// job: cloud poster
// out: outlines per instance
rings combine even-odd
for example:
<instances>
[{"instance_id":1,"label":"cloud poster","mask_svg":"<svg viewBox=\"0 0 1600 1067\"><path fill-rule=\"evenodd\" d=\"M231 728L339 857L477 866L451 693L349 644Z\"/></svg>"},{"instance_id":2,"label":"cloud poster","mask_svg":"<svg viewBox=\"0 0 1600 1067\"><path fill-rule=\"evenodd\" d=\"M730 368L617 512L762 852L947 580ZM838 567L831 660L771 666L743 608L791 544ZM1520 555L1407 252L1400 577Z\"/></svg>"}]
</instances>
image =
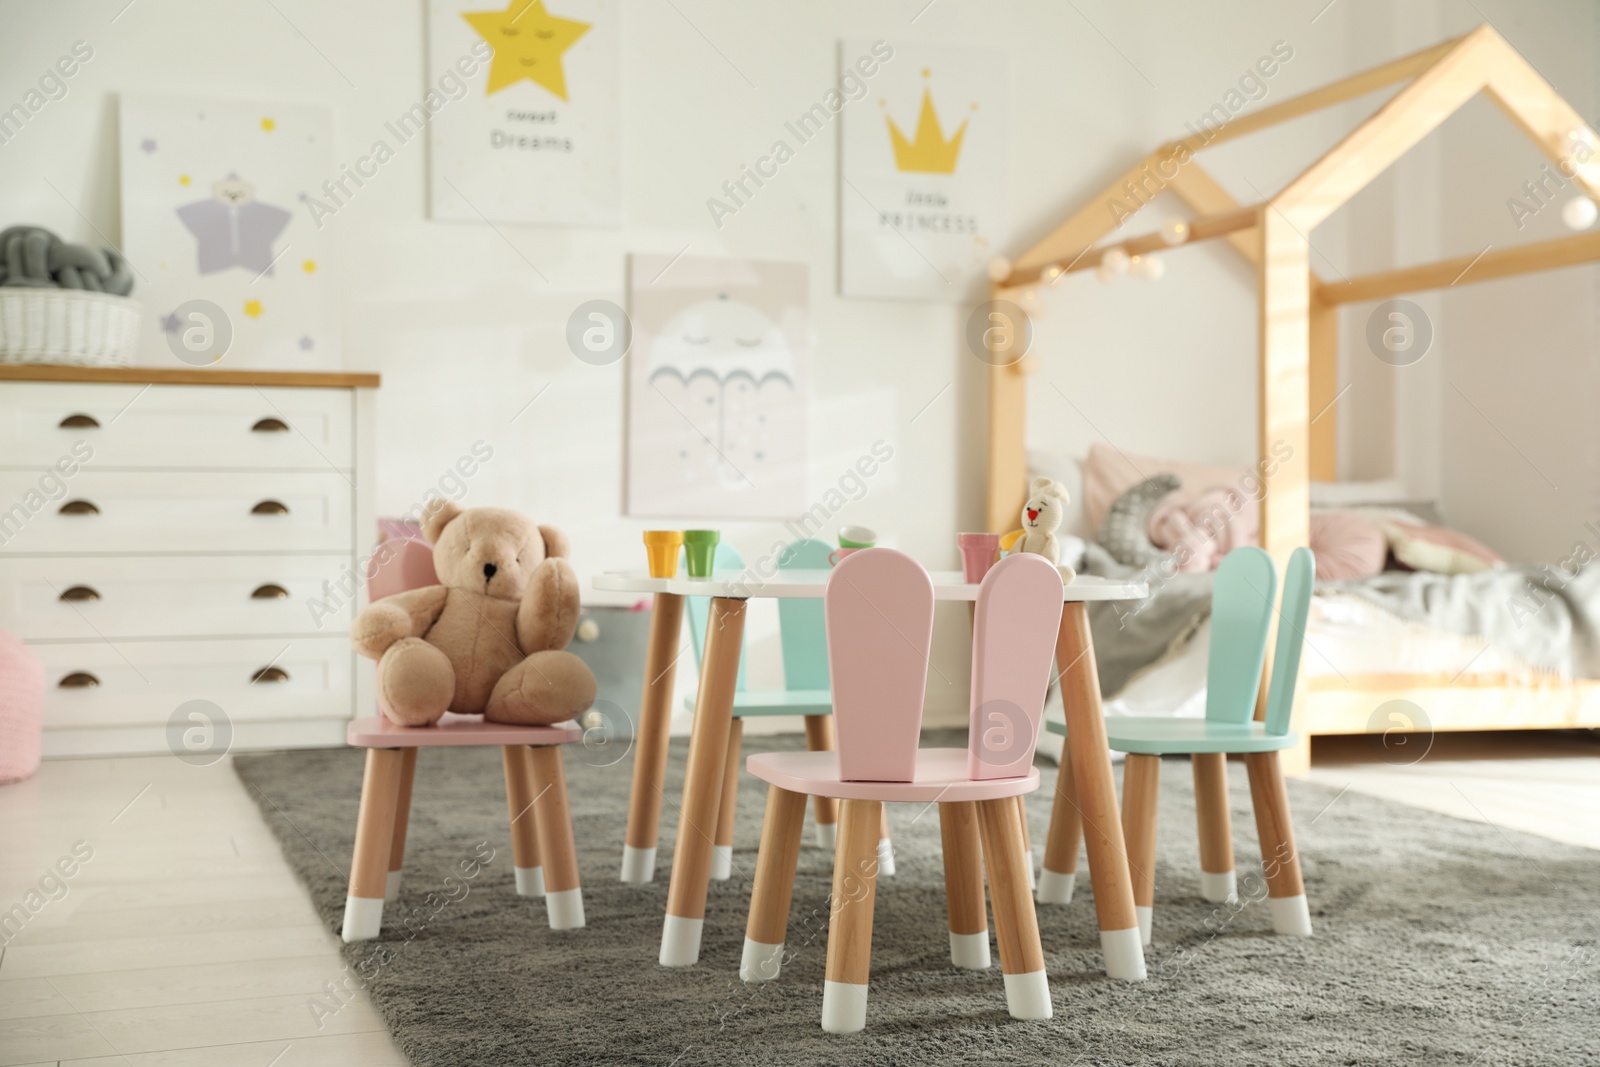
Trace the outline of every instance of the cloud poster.
<instances>
[{"instance_id":1,"label":"cloud poster","mask_svg":"<svg viewBox=\"0 0 1600 1067\"><path fill-rule=\"evenodd\" d=\"M431 216L443 220L615 226L620 220L620 0L428 0L430 86L449 85L429 106Z\"/></svg>"}]
</instances>

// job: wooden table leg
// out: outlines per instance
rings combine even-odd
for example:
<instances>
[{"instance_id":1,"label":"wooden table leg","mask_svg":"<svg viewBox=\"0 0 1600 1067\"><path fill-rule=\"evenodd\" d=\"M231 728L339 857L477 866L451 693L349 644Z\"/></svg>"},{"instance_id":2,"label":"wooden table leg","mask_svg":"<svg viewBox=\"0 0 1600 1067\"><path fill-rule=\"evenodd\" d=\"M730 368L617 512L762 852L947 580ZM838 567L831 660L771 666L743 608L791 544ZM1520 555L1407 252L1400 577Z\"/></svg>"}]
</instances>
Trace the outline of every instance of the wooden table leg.
<instances>
[{"instance_id":1,"label":"wooden table leg","mask_svg":"<svg viewBox=\"0 0 1600 1067\"><path fill-rule=\"evenodd\" d=\"M740 770L742 742L742 719L736 718L732 722L730 728L714 846L711 874L712 880L729 880L732 875L732 857L734 841L734 825Z\"/></svg>"},{"instance_id":2,"label":"wooden table leg","mask_svg":"<svg viewBox=\"0 0 1600 1067\"><path fill-rule=\"evenodd\" d=\"M1085 603L1064 603L1056 650L1067 724L1067 748L1073 767L1107 974L1111 977L1129 980L1145 980L1146 971L1101 704L1100 687Z\"/></svg>"},{"instance_id":3,"label":"wooden table leg","mask_svg":"<svg viewBox=\"0 0 1600 1067\"><path fill-rule=\"evenodd\" d=\"M1281 763L1277 752L1251 753L1245 757L1269 894L1269 906L1275 930L1282 934L1311 936L1312 932L1307 901L1295 841Z\"/></svg>"},{"instance_id":4,"label":"wooden table leg","mask_svg":"<svg viewBox=\"0 0 1600 1067\"><path fill-rule=\"evenodd\" d=\"M742 650L746 600L714 596L711 605L679 819L659 961L664 966L688 966L698 961L716 825L726 767L726 759L739 662Z\"/></svg>"},{"instance_id":5,"label":"wooden table leg","mask_svg":"<svg viewBox=\"0 0 1600 1067\"><path fill-rule=\"evenodd\" d=\"M341 933L345 943L377 937L381 926L389 853L393 838L395 809L403 770L403 750L368 748L366 758L349 886Z\"/></svg>"},{"instance_id":6,"label":"wooden table leg","mask_svg":"<svg viewBox=\"0 0 1600 1067\"><path fill-rule=\"evenodd\" d=\"M1070 750L1064 746L1060 759L1045 852L1037 890L1037 901L1042 904L1070 904L1074 894L1078 859L1083 834Z\"/></svg>"},{"instance_id":7,"label":"wooden table leg","mask_svg":"<svg viewBox=\"0 0 1600 1067\"><path fill-rule=\"evenodd\" d=\"M1036 884L1033 857L1031 846L1031 833L1028 824L1028 818L1025 797L1019 795L1015 800L1019 818L1023 852L1026 861L1027 875L1027 880L1030 893L1036 889Z\"/></svg>"},{"instance_id":8,"label":"wooden table leg","mask_svg":"<svg viewBox=\"0 0 1600 1067\"><path fill-rule=\"evenodd\" d=\"M1023 842L1013 799L984 800L976 804L984 859L1009 1011L1013 1018L1036 1020L1051 1018L1052 1010L1036 914L1024 871Z\"/></svg>"},{"instance_id":9,"label":"wooden table leg","mask_svg":"<svg viewBox=\"0 0 1600 1067\"><path fill-rule=\"evenodd\" d=\"M1147 754L1128 754L1124 765L1123 827L1134 891L1134 899L1142 943L1147 947L1151 942L1157 817L1161 757Z\"/></svg>"},{"instance_id":10,"label":"wooden table leg","mask_svg":"<svg viewBox=\"0 0 1600 1067\"><path fill-rule=\"evenodd\" d=\"M836 847L838 801L832 797L813 796L813 815L816 828L816 842L818 846L831 851ZM807 715L804 720L808 751L833 751L835 747L835 734L831 715Z\"/></svg>"},{"instance_id":11,"label":"wooden table leg","mask_svg":"<svg viewBox=\"0 0 1600 1067\"><path fill-rule=\"evenodd\" d=\"M532 814L535 818L543 873L548 924L553 931L583 928L586 923L561 746L535 746L528 748L534 800Z\"/></svg>"},{"instance_id":12,"label":"wooden table leg","mask_svg":"<svg viewBox=\"0 0 1600 1067\"><path fill-rule=\"evenodd\" d=\"M895 857L887 819L887 805L884 805L880 820L880 836L878 846L878 876L883 877L893 877L896 872Z\"/></svg>"},{"instance_id":13,"label":"wooden table leg","mask_svg":"<svg viewBox=\"0 0 1600 1067\"><path fill-rule=\"evenodd\" d=\"M1196 753L1191 756L1194 780L1199 847L1201 896L1211 903L1225 903L1237 899L1237 885L1231 836L1226 755L1222 753Z\"/></svg>"},{"instance_id":14,"label":"wooden table leg","mask_svg":"<svg viewBox=\"0 0 1600 1067\"><path fill-rule=\"evenodd\" d=\"M840 839L834 863L821 1027L828 1033L854 1033L864 1028L868 995L877 867L876 848L879 837L882 805L880 801L846 800L842 803Z\"/></svg>"},{"instance_id":15,"label":"wooden table leg","mask_svg":"<svg viewBox=\"0 0 1600 1067\"><path fill-rule=\"evenodd\" d=\"M515 890L518 896L543 897L545 892L542 867L539 855L536 817L533 809L536 793L533 783L532 751L525 745L503 745L503 761L506 781L508 815L512 844Z\"/></svg>"},{"instance_id":16,"label":"wooden table leg","mask_svg":"<svg viewBox=\"0 0 1600 1067\"><path fill-rule=\"evenodd\" d=\"M983 860L979 839L977 807L974 802L948 802L939 804L939 813L952 963L956 968L985 970L992 966L986 915Z\"/></svg>"},{"instance_id":17,"label":"wooden table leg","mask_svg":"<svg viewBox=\"0 0 1600 1067\"><path fill-rule=\"evenodd\" d=\"M779 977L804 822L805 795L770 786L752 891L752 898L740 970L741 978L747 982L767 981Z\"/></svg>"},{"instance_id":18,"label":"wooden table leg","mask_svg":"<svg viewBox=\"0 0 1600 1067\"><path fill-rule=\"evenodd\" d=\"M620 879L625 883L647 883L653 881L674 693L675 664L678 658L684 600L679 594L657 593L654 600L639 717L635 732L633 776Z\"/></svg>"},{"instance_id":19,"label":"wooden table leg","mask_svg":"<svg viewBox=\"0 0 1600 1067\"><path fill-rule=\"evenodd\" d=\"M394 825L384 898L387 903L398 899L402 875L415 769L418 749L413 747L404 750L399 788L396 804Z\"/></svg>"}]
</instances>

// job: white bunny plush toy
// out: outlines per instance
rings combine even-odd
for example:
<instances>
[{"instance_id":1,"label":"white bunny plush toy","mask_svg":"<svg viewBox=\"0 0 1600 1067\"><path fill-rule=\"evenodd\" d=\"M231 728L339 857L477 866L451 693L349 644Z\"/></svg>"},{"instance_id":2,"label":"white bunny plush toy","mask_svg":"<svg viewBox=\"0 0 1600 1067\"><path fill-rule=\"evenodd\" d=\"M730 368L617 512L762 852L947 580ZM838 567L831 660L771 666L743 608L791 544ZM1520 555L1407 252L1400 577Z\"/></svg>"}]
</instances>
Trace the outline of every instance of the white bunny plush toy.
<instances>
[{"instance_id":1,"label":"white bunny plush toy","mask_svg":"<svg viewBox=\"0 0 1600 1067\"><path fill-rule=\"evenodd\" d=\"M1030 483L1029 494L1021 515L1023 534L1012 547L1012 552L1026 552L1042 556L1058 567L1064 582L1072 582L1077 575L1070 565L1060 563L1061 547L1055 535L1065 519L1065 508L1071 499L1062 483L1041 476Z\"/></svg>"}]
</instances>

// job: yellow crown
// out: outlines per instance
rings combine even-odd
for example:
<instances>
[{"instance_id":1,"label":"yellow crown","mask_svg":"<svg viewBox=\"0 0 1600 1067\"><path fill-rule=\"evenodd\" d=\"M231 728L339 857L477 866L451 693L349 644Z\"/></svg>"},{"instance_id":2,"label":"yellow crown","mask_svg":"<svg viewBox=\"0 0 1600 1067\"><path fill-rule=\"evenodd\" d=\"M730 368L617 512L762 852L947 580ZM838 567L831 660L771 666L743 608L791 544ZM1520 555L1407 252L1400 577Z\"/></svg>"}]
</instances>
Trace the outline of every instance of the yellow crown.
<instances>
[{"instance_id":1,"label":"yellow crown","mask_svg":"<svg viewBox=\"0 0 1600 1067\"><path fill-rule=\"evenodd\" d=\"M944 137L930 92L925 85L914 140L908 139L891 116L886 115L898 171L905 172L952 174L956 166L968 120L964 119L947 141Z\"/></svg>"}]
</instances>

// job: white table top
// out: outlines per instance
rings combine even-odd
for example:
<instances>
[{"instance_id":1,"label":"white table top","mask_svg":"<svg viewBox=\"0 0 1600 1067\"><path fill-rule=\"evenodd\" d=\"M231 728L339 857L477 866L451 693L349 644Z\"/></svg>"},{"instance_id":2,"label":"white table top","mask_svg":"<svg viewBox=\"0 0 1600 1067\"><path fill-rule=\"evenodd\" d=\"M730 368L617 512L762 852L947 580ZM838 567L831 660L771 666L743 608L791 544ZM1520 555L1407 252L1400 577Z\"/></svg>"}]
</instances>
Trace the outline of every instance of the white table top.
<instances>
[{"instance_id":1,"label":"white table top","mask_svg":"<svg viewBox=\"0 0 1600 1067\"><path fill-rule=\"evenodd\" d=\"M602 591L652 594L663 592L681 595L744 598L822 598L831 570L784 570L765 580L751 570L715 571L710 578L691 578L681 572L674 578L653 578L645 569L603 572L592 579L594 588ZM1142 599L1149 595L1146 583L1115 580L1098 576L1080 575L1064 587L1063 601L1100 601ZM976 601L980 588L979 584L965 582L961 571L930 571L937 601Z\"/></svg>"}]
</instances>

